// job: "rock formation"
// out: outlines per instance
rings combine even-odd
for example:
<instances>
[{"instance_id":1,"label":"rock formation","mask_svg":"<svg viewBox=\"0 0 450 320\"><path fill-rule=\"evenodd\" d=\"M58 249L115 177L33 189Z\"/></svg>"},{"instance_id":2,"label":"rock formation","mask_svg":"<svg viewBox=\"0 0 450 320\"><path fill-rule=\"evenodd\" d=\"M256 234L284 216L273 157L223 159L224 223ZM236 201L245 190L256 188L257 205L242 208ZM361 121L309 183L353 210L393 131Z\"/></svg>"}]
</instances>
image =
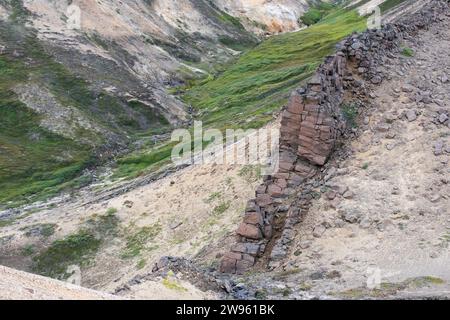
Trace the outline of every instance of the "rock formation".
<instances>
[{"instance_id":1,"label":"rock formation","mask_svg":"<svg viewBox=\"0 0 450 320\"><path fill-rule=\"evenodd\" d=\"M337 142L348 126L343 110L344 102L349 101L365 93L360 91L360 78L375 86L383 81L384 76L378 69L386 55L398 48L400 40L426 27L439 18L439 14L449 8L448 1L434 1L432 4L394 24L387 24L380 29L369 30L360 34L354 34L338 44L336 53L326 59L306 86L293 92L287 107L282 114L281 126L279 172L271 176L267 176L264 183L256 189L256 198L249 202L242 222L237 231L239 242L222 258L221 271L225 273L235 273L242 274L254 265L257 258L265 254L268 243L274 241L270 260L283 259L289 241L292 227L301 220L301 215L305 213L295 200L287 211L285 205L286 199L298 192L299 187L309 179L314 177L332 154ZM273 229L275 217L279 212L284 212L285 220L279 239L273 239Z\"/></svg>"}]
</instances>

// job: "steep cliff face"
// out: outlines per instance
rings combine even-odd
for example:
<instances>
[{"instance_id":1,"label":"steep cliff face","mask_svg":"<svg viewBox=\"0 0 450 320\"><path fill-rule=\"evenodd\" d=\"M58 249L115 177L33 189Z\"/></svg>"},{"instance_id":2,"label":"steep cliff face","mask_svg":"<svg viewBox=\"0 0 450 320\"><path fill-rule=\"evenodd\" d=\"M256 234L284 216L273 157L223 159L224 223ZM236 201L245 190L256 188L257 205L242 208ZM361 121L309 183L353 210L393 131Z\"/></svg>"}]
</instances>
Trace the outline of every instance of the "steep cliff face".
<instances>
[{"instance_id":1,"label":"steep cliff face","mask_svg":"<svg viewBox=\"0 0 450 320\"><path fill-rule=\"evenodd\" d=\"M258 33L261 29L269 33L276 33L292 31L299 28L299 17L306 11L308 6L307 1L289 0L270 1L264 0L215 0L216 5L223 10L228 12L234 16L242 17L245 27Z\"/></svg>"}]
</instances>

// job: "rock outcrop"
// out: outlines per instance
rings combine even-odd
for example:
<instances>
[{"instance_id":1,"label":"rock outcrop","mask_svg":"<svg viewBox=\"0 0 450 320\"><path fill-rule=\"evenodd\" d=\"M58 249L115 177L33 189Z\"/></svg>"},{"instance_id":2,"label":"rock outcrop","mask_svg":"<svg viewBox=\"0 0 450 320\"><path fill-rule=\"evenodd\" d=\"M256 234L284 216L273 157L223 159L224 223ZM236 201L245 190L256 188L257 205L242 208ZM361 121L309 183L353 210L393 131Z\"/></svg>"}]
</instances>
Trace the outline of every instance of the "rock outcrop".
<instances>
[{"instance_id":1,"label":"rock outcrop","mask_svg":"<svg viewBox=\"0 0 450 320\"><path fill-rule=\"evenodd\" d=\"M364 84L377 85L381 83L385 76L379 68L386 56L398 49L401 39L412 36L419 30L438 20L441 14L449 9L449 1L433 1L417 12L404 18L397 23L384 25L381 29L369 30L363 33L350 36L338 44L336 53L326 59L306 86L293 92L287 107L282 114L281 126L279 172L271 176L265 177L265 181L256 191L256 199L249 201L243 221L237 231L239 242L223 257L220 270L225 273L235 273L242 274L254 265L257 258L265 254L270 242L270 261L280 260L285 256L288 244L292 238L292 227L300 222L307 206L302 200L301 187L309 180L316 176L332 154L339 140L348 127L348 119L345 115L346 103L363 97L366 93ZM280 216L284 216L279 234L275 236L273 230L275 222ZM300 202L290 200L295 193Z\"/></svg>"}]
</instances>

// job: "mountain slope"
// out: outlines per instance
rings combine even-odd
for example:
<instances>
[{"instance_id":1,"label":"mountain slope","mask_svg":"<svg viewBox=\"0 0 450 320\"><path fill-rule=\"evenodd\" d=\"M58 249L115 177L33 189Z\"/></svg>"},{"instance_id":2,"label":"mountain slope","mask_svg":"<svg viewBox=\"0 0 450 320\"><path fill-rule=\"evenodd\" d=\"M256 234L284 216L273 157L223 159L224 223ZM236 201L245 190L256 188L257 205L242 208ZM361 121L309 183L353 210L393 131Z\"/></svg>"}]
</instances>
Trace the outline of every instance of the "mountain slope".
<instances>
[{"instance_id":1,"label":"mountain slope","mask_svg":"<svg viewBox=\"0 0 450 320\"><path fill-rule=\"evenodd\" d=\"M163 1L92 1L82 0L69 2L44 0L22 1L0 0L0 122L0 186L3 191L0 197L1 207L13 205L9 201L23 203L47 197L63 189L81 186L93 180L89 169L123 154L166 137L171 128L188 124L191 117L184 103L170 94L167 89L211 72L215 73L238 55L240 50L254 46L259 40L241 24L240 20L219 9L213 2L201 0ZM71 23L77 13L72 7L79 8L79 28L73 28ZM304 6L302 2L289 4L298 11Z\"/></svg>"}]
</instances>

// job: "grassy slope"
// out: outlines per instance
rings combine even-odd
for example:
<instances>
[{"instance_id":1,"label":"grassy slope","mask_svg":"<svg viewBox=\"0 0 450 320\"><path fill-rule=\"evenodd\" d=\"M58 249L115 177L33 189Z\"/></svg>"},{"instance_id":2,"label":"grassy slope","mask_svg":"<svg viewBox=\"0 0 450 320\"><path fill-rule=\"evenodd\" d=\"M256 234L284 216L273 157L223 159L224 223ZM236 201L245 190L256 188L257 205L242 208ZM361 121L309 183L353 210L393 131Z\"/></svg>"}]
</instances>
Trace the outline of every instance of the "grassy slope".
<instances>
[{"instance_id":1,"label":"grassy slope","mask_svg":"<svg viewBox=\"0 0 450 320\"><path fill-rule=\"evenodd\" d=\"M386 12L400 4L406 1L410 1L408 0L388 0L386 1L380 5L380 9L382 13Z\"/></svg>"},{"instance_id":2,"label":"grassy slope","mask_svg":"<svg viewBox=\"0 0 450 320\"><path fill-rule=\"evenodd\" d=\"M32 31L22 26L27 13L20 11L19 5L8 23L0 23L0 42L7 45L8 51L0 57L0 207L19 204L46 198L55 194L64 189L71 189L89 182L89 177L80 177L81 172L88 166L100 163L100 159L96 157L96 148L108 143L113 149L115 141L111 141L95 132L80 128L77 132L77 137L91 142L98 147L88 146L76 141L62 137L40 127L41 117L21 102L13 91L14 87L20 84L35 83L48 89L63 106L68 105L76 107L89 119L110 133L109 139L121 139L122 142L126 141L125 135L137 138L154 134L169 129L168 122L147 107L136 103L126 103L106 94L91 91L88 82L74 75L61 64L56 62L46 51ZM137 120L140 116L151 122L149 127L141 128ZM11 200L15 204L8 204Z\"/></svg>"},{"instance_id":3,"label":"grassy slope","mask_svg":"<svg viewBox=\"0 0 450 320\"><path fill-rule=\"evenodd\" d=\"M51 188L75 178L90 160L90 152L88 147L80 145L71 140L63 138L44 129L39 126L40 117L20 102L12 89L16 85L27 81L29 76L41 69L31 66L25 66L23 59L13 59L5 55L0 57L0 191L0 204L13 199L20 199L37 192L48 193Z\"/></svg>"},{"instance_id":4,"label":"grassy slope","mask_svg":"<svg viewBox=\"0 0 450 320\"><path fill-rule=\"evenodd\" d=\"M146 106L136 102L128 103L104 93L93 92L88 82L75 75L51 56L51 51L44 48L32 30L23 27L30 14L24 7L22 1L0 0L0 4L10 9L12 13L8 22L0 22L0 43L9 49L7 53L0 56L0 208L47 198L63 189L70 189L88 182L89 177L80 177L81 172L89 165L98 165L102 163L96 156L97 153L107 154L116 152L119 148L115 145L131 142L135 140L151 140L152 135L164 133L171 129L166 119ZM90 141L103 150L98 152L93 148L50 132L40 126L41 117L22 104L12 90L17 85L31 82L43 86L52 93L61 105L68 105L76 107L93 123L103 128L109 133L107 138L89 130L80 129L77 136L85 141ZM244 29L239 20L228 15L213 6L198 2L202 12L227 29L233 37L220 39L221 42L234 48L248 48L256 45L256 39ZM162 153L142 159L132 171L143 168L170 155L170 148L166 147ZM181 59L186 58L182 48L171 48L165 47L170 53L172 49L183 55ZM98 38L92 40L107 48L107 43ZM11 54L15 49L24 55L18 57ZM186 39L184 45L189 47L193 40ZM122 175L129 175L127 170Z\"/></svg>"},{"instance_id":5,"label":"grassy slope","mask_svg":"<svg viewBox=\"0 0 450 320\"><path fill-rule=\"evenodd\" d=\"M279 110L286 102L291 91L311 76L324 57L332 53L337 42L353 32L364 30L366 26L365 19L360 18L355 11L347 12L340 10L336 10L325 18L318 24L302 31L275 36L243 54L238 61L222 73L216 76L210 76L206 79L193 84L184 92L183 99L194 107L198 115L198 119L204 121L204 127L212 127L221 129L232 128L260 128L271 120L273 111ZM131 155L118 161L119 166L116 172L117 176L135 176L153 168L160 166L161 162L165 162L170 155L170 145L165 144L144 154Z\"/></svg>"}]
</instances>

